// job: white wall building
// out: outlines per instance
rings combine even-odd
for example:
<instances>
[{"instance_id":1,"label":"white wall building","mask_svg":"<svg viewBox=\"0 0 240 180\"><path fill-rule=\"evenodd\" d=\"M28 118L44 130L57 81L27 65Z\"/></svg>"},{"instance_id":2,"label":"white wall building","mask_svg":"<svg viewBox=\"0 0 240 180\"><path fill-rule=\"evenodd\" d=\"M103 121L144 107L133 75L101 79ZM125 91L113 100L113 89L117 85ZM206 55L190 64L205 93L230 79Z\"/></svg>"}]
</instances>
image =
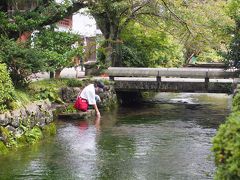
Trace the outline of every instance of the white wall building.
<instances>
[{"instance_id":1,"label":"white wall building","mask_svg":"<svg viewBox=\"0 0 240 180\"><path fill-rule=\"evenodd\" d=\"M96 36L100 35L102 33L101 32L97 27L95 19L89 14L87 14L87 9L82 9L77 13L76 13L71 16L67 18L66 18L58 23L58 30L63 31L70 31L74 33L79 34L83 40L84 46L86 46L85 50L91 52L87 54L90 54L89 57L86 57L85 61L96 61Z\"/></svg>"}]
</instances>

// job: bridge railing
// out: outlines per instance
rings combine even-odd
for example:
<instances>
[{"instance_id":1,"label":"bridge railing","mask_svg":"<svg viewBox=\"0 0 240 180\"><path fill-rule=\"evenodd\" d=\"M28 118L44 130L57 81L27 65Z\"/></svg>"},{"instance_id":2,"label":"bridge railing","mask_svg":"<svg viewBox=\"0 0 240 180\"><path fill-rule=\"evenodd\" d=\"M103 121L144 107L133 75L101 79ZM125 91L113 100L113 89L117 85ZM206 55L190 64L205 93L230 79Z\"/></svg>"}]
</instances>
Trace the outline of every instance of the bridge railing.
<instances>
[{"instance_id":1,"label":"bridge railing","mask_svg":"<svg viewBox=\"0 0 240 180\"><path fill-rule=\"evenodd\" d=\"M109 69L108 67L108 72L110 79L114 80L114 77L165 77L169 77L190 78L195 78L214 79L226 79L238 77L238 72L236 69L232 69L224 70L226 69L206 68L147 68L117 67L110 67Z\"/></svg>"},{"instance_id":2,"label":"bridge railing","mask_svg":"<svg viewBox=\"0 0 240 180\"><path fill-rule=\"evenodd\" d=\"M229 84L231 87L231 89L235 89L236 84L240 83L239 75L239 71L236 69L232 69L208 68L144 68L122 67L110 67L107 72L109 75L109 79L115 81L115 89L132 89L136 88L143 89L153 89L165 91L177 91L179 88L179 91L193 92L197 91L212 92L220 92L219 88L226 89L221 91L225 92L229 91Z\"/></svg>"}]
</instances>

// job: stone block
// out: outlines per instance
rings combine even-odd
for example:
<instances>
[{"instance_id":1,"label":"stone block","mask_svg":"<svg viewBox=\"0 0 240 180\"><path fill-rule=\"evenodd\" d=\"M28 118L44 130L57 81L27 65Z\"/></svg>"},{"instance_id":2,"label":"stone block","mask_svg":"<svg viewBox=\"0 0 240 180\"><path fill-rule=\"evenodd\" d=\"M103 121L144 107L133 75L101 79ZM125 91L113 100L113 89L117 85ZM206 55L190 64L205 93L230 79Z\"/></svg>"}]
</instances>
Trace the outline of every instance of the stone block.
<instances>
[{"instance_id":1,"label":"stone block","mask_svg":"<svg viewBox=\"0 0 240 180\"><path fill-rule=\"evenodd\" d=\"M85 112L68 113L59 114L58 117L59 119L63 119L78 120L82 120L90 117L94 115L95 115L95 110L89 110Z\"/></svg>"},{"instance_id":2,"label":"stone block","mask_svg":"<svg viewBox=\"0 0 240 180\"><path fill-rule=\"evenodd\" d=\"M7 118L5 113L1 114L0 115L0 126L5 126L9 123L9 119Z\"/></svg>"},{"instance_id":3,"label":"stone block","mask_svg":"<svg viewBox=\"0 0 240 180\"><path fill-rule=\"evenodd\" d=\"M33 104L28 105L25 107L27 115L35 115L39 110L39 108L36 104L32 103Z\"/></svg>"},{"instance_id":4,"label":"stone block","mask_svg":"<svg viewBox=\"0 0 240 180\"><path fill-rule=\"evenodd\" d=\"M11 111L11 125L16 128L19 127L22 117L21 119L21 113L20 109L16 109L18 110Z\"/></svg>"},{"instance_id":5,"label":"stone block","mask_svg":"<svg viewBox=\"0 0 240 180\"><path fill-rule=\"evenodd\" d=\"M16 128L10 125L7 125L5 128L9 131L15 134L16 130Z\"/></svg>"}]
</instances>

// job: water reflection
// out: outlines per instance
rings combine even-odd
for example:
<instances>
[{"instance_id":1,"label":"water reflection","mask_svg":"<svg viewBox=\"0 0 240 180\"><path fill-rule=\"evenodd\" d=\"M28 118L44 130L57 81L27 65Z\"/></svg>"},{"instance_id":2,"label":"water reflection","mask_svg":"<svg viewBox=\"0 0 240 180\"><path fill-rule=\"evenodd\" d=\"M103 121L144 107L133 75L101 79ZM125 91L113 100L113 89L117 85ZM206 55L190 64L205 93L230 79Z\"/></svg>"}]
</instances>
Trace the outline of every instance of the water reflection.
<instances>
[{"instance_id":1,"label":"water reflection","mask_svg":"<svg viewBox=\"0 0 240 180\"><path fill-rule=\"evenodd\" d=\"M168 97L170 104L158 103L146 103L134 108L121 108L116 111L104 113L101 118L92 119L81 121L57 121L58 132L56 136L30 148L28 147L9 154L10 155L0 157L0 179L155 179L212 179L215 167L210 156L211 139L214 135L216 131L216 127L224 120L229 111L229 97L209 97L190 95L175 95L170 98L170 95L157 95L156 100L160 97L165 102ZM189 98L190 103L171 103L174 99L178 101Z\"/></svg>"}]
</instances>

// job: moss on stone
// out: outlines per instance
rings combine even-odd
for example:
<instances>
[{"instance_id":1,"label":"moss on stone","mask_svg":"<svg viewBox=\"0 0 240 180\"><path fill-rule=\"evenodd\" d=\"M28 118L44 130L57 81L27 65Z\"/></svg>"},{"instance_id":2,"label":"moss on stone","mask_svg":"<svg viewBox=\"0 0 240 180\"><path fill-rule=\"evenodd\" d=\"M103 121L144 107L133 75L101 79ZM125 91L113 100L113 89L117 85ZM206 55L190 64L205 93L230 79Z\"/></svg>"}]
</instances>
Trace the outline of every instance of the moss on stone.
<instances>
[{"instance_id":1,"label":"moss on stone","mask_svg":"<svg viewBox=\"0 0 240 180\"><path fill-rule=\"evenodd\" d=\"M42 128L43 135L46 136L52 136L56 134L56 127L55 123L51 123L47 125Z\"/></svg>"},{"instance_id":2,"label":"moss on stone","mask_svg":"<svg viewBox=\"0 0 240 180\"><path fill-rule=\"evenodd\" d=\"M35 143L38 141L43 138L43 134L40 128L36 126L34 127L26 132L25 132L24 136L26 137L26 141L30 144L34 144Z\"/></svg>"},{"instance_id":3,"label":"moss on stone","mask_svg":"<svg viewBox=\"0 0 240 180\"><path fill-rule=\"evenodd\" d=\"M18 147L22 147L26 145L27 143L27 141L26 136L22 135L22 136L16 138L17 146Z\"/></svg>"},{"instance_id":4,"label":"moss on stone","mask_svg":"<svg viewBox=\"0 0 240 180\"><path fill-rule=\"evenodd\" d=\"M109 111L116 108L118 105L117 99L111 99L107 101L108 102L104 104L102 108L106 111Z\"/></svg>"},{"instance_id":5,"label":"moss on stone","mask_svg":"<svg viewBox=\"0 0 240 180\"><path fill-rule=\"evenodd\" d=\"M0 156L2 154L6 154L8 151L8 149L5 144L1 141L0 142Z\"/></svg>"},{"instance_id":6,"label":"moss on stone","mask_svg":"<svg viewBox=\"0 0 240 180\"><path fill-rule=\"evenodd\" d=\"M3 138L7 140L10 136L10 131L7 129L1 126L0 129L0 133L2 134Z\"/></svg>"},{"instance_id":7,"label":"moss on stone","mask_svg":"<svg viewBox=\"0 0 240 180\"><path fill-rule=\"evenodd\" d=\"M13 147L17 145L17 143L14 137L13 133L6 128L1 126L0 129L0 131L4 139L5 143L7 147Z\"/></svg>"}]
</instances>

